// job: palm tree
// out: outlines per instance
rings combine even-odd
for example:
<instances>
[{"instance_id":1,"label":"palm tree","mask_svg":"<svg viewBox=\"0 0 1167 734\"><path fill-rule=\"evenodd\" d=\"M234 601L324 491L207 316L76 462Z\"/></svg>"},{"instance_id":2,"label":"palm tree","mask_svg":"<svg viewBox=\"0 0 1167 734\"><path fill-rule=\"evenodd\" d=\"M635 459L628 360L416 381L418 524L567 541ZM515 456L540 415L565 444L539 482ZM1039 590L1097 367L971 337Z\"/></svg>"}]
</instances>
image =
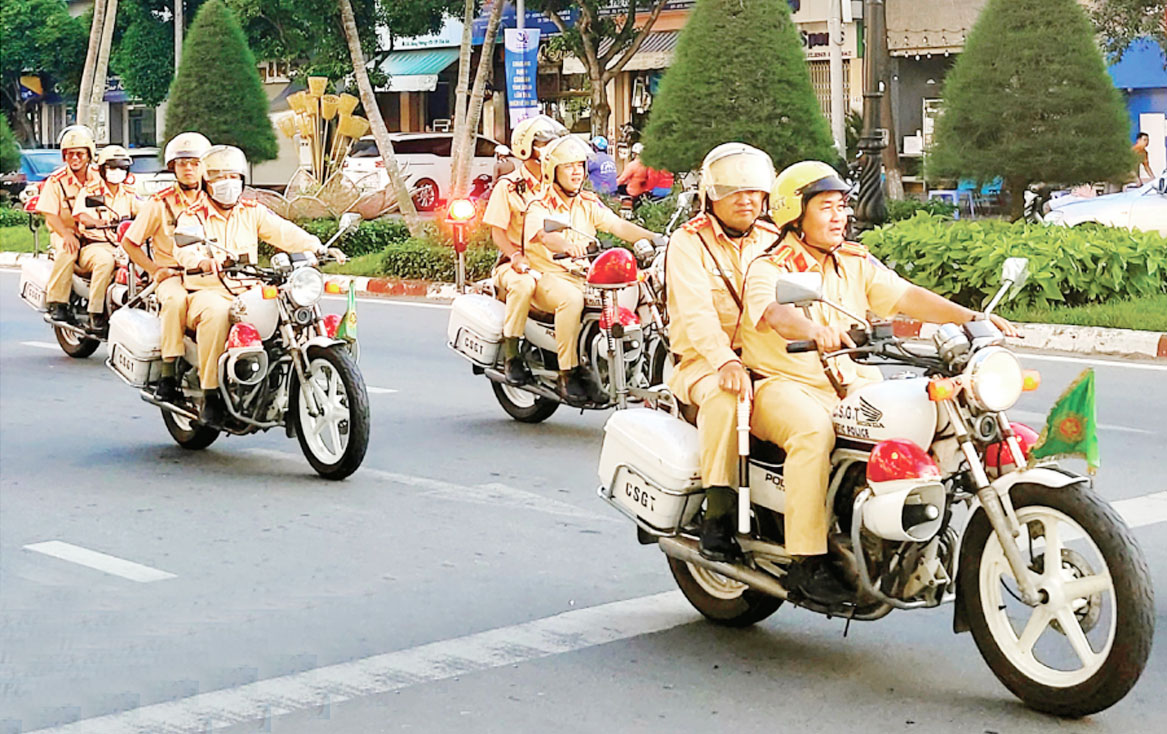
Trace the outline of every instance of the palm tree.
<instances>
[{"instance_id":1,"label":"palm tree","mask_svg":"<svg viewBox=\"0 0 1167 734\"><path fill-rule=\"evenodd\" d=\"M459 81L452 164L452 192L455 197L464 196L469 186L469 176L475 148L474 139L481 116L486 81L491 72L494 45L504 3L500 1L492 3L484 41L468 104L465 102L469 72L469 60L471 43L469 30L473 19L473 0L466 0L465 25L459 63Z\"/></svg>"}]
</instances>

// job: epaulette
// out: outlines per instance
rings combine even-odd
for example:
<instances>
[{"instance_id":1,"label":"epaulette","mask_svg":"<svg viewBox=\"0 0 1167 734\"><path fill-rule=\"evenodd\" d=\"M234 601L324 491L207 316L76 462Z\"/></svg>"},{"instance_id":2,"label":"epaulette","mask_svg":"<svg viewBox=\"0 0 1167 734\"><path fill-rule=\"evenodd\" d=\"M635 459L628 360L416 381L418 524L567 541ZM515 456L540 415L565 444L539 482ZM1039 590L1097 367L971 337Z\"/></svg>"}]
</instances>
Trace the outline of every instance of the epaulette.
<instances>
[{"instance_id":1,"label":"epaulette","mask_svg":"<svg viewBox=\"0 0 1167 734\"><path fill-rule=\"evenodd\" d=\"M172 186L162 189L151 196L152 200L160 201L169 196L174 195L177 191L176 187Z\"/></svg>"},{"instance_id":2,"label":"epaulette","mask_svg":"<svg viewBox=\"0 0 1167 734\"><path fill-rule=\"evenodd\" d=\"M700 229L709 223L709 218L707 213L700 213L681 226L681 229L687 233L696 235Z\"/></svg>"},{"instance_id":3,"label":"epaulette","mask_svg":"<svg viewBox=\"0 0 1167 734\"><path fill-rule=\"evenodd\" d=\"M755 227L764 230L773 234L780 234L781 230L771 222L763 219L757 219L755 222Z\"/></svg>"},{"instance_id":4,"label":"epaulette","mask_svg":"<svg viewBox=\"0 0 1167 734\"><path fill-rule=\"evenodd\" d=\"M849 255L858 257L867 258L869 254L868 249L862 244L848 241L843 243L839 248L838 252Z\"/></svg>"},{"instance_id":5,"label":"epaulette","mask_svg":"<svg viewBox=\"0 0 1167 734\"><path fill-rule=\"evenodd\" d=\"M806 272L810 266L806 259L805 254L788 245L784 244L778 246L777 249L764 256L776 265L794 270L796 272Z\"/></svg>"},{"instance_id":6,"label":"epaulette","mask_svg":"<svg viewBox=\"0 0 1167 734\"><path fill-rule=\"evenodd\" d=\"M259 202L254 199L241 198L238 203L243 206L250 207L254 208L259 206Z\"/></svg>"},{"instance_id":7,"label":"epaulette","mask_svg":"<svg viewBox=\"0 0 1167 734\"><path fill-rule=\"evenodd\" d=\"M66 166L62 166L51 173L47 178L48 180L57 181L63 180L69 174L69 168Z\"/></svg>"}]
</instances>

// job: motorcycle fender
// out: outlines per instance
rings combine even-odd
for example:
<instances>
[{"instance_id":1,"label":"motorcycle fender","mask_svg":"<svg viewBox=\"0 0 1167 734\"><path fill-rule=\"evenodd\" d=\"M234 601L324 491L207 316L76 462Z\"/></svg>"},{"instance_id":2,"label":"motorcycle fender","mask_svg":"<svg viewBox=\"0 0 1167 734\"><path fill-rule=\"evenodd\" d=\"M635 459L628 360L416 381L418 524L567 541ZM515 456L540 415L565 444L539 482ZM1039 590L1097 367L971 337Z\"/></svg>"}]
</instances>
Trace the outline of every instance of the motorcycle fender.
<instances>
[{"instance_id":1,"label":"motorcycle fender","mask_svg":"<svg viewBox=\"0 0 1167 734\"><path fill-rule=\"evenodd\" d=\"M990 484L1002 495L1007 494L1011 488L1019 484L1038 485L1056 489L1064 489L1088 481L1086 477L1056 468L1039 467L1019 471L1015 471L1000 477ZM961 548L959 554L957 569L963 567L966 562L971 562L971 550L964 544L964 539L967 535L967 530L983 511L979 501L974 499L968 521L965 525L966 532L962 536ZM957 583L954 609L953 632L960 633L968 631L969 627L963 611L963 585Z\"/></svg>"},{"instance_id":2,"label":"motorcycle fender","mask_svg":"<svg viewBox=\"0 0 1167 734\"><path fill-rule=\"evenodd\" d=\"M310 338L304 346L305 351L312 347L318 347L325 348L337 345L343 345L346 343L342 340L318 335Z\"/></svg>"}]
</instances>

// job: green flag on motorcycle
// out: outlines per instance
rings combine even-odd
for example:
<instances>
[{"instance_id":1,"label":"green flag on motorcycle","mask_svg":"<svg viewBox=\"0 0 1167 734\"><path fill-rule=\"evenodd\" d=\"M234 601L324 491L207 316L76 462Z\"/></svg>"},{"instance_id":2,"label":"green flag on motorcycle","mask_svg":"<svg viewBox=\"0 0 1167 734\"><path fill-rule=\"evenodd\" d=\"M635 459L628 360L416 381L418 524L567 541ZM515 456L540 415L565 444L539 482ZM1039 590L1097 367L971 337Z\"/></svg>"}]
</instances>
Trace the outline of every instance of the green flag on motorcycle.
<instances>
[{"instance_id":1,"label":"green flag on motorcycle","mask_svg":"<svg viewBox=\"0 0 1167 734\"><path fill-rule=\"evenodd\" d=\"M357 338L357 320L355 290L351 282L348 289L348 299L347 308L337 328L336 337L348 341L355 341Z\"/></svg>"},{"instance_id":2,"label":"green flag on motorcycle","mask_svg":"<svg viewBox=\"0 0 1167 734\"><path fill-rule=\"evenodd\" d=\"M1052 408L1040 437L1030 453L1031 461L1039 458L1079 456L1087 461L1089 474L1094 474L1100 464L1100 456L1097 429L1094 371L1089 367L1068 387Z\"/></svg>"}]
</instances>

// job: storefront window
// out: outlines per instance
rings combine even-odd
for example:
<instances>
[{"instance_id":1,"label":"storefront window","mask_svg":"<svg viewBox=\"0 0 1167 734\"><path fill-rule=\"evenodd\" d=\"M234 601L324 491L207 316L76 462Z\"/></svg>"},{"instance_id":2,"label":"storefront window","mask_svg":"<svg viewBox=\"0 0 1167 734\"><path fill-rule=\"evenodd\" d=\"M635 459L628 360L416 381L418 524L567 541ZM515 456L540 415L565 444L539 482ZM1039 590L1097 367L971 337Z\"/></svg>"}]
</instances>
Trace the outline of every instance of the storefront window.
<instances>
[{"instance_id":1,"label":"storefront window","mask_svg":"<svg viewBox=\"0 0 1167 734\"><path fill-rule=\"evenodd\" d=\"M127 142L130 147L144 147L157 145L156 123L156 113L154 108L139 106L134 106L127 109L128 123L128 131Z\"/></svg>"}]
</instances>

